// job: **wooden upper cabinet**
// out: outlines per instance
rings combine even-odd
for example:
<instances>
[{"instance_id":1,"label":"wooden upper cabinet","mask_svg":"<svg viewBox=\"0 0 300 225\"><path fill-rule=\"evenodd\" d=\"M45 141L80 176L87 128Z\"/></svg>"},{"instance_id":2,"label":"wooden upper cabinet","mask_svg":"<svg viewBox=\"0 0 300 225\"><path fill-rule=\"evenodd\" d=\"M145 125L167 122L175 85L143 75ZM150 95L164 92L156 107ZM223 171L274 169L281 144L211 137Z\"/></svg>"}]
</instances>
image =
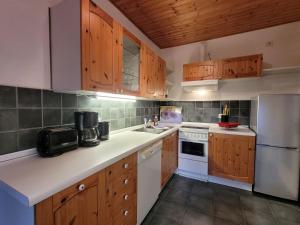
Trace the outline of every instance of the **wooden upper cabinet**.
<instances>
[{"instance_id":1,"label":"wooden upper cabinet","mask_svg":"<svg viewBox=\"0 0 300 225\"><path fill-rule=\"evenodd\" d=\"M211 61L207 61L205 62L189 64L185 64L183 67L183 71L184 81L204 80L209 80L214 79L214 63Z\"/></svg>"},{"instance_id":2,"label":"wooden upper cabinet","mask_svg":"<svg viewBox=\"0 0 300 225\"><path fill-rule=\"evenodd\" d=\"M157 78L156 85L156 92L155 96L160 99L161 99L165 98L166 78L166 63L162 58L158 57L157 59L156 74L156 80Z\"/></svg>"},{"instance_id":3,"label":"wooden upper cabinet","mask_svg":"<svg viewBox=\"0 0 300 225\"><path fill-rule=\"evenodd\" d=\"M122 32L120 32L120 38L119 38L121 46L119 55L121 56L121 61L120 59L119 65L121 72L119 75L120 76L118 84L117 93L128 94L138 96L140 95L140 78L141 50L141 43L139 39L134 36L134 35L124 28L122 28Z\"/></svg>"},{"instance_id":4,"label":"wooden upper cabinet","mask_svg":"<svg viewBox=\"0 0 300 225\"><path fill-rule=\"evenodd\" d=\"M156 75L157 57L153 51L148 47L144 44L142 44L141 53L142 54L141 61L141 93L143 97L147 97L151 98L155 97L156 91L156 83L157 79Z\"/></svg>"},{"instance_id":5,"label":"wooden upper cabinet","mask_svg":"<svg viewBox=\"0 0 300 225\"><path fill-rule=\"evenodd\" d=\"M142 43L141 52L141 96L151 98L156 98L161 99L165 98L165 90L166 70L166 63L163 59L158 56L148 47L146 45Z\"/></svg>"},{"instance_id":6,"label":"wooden upper cabinet","mask_svg":"<svg viewBox=\"0 0 300 225\"><path fill-rule=\"evenodd\" d=\"M82 39L82 59L83 67L85 71L82 77L82 90L105 91L114 91L114 73L113 68L114 60L113 56L114 46L113 31L114 33L114 24L113 19L97 6L93 2L89 1L89 12L85 11L82 12L83 16L88 13L89 15L89 24L83 25L84 30L89 30L88 37ZM82 4L84 4L86 0L82 0Z\"/></svg>"},{"instance_id":7,"label":"wooden upper cabinet","mask_svg":"<svg viewBox=\"0 0 300 225\"><path fill-rule=\"evenodd\" d=\"M94 90L113 91L114 89L113 62L114 64L113 51L113 19L107 15L98 7L94 4L90 2L90 26L89 45L89 49L83 49L83 51L89 51L89 65L90 71L87 76L82 76L83 84L82 88L85 90Z\"/></svg>"},{"instance_id":8,"label":"wooden upper cabinet","mask_svg":"<svg viewBox=\"0 0 300 225\"><path fill-rule=\"evenodd\" d=\"M223 79L238 78L256 76L260 76L262 72L262 55L254 55L252 56L239 57L235 58L227 59L223 60L223 68L222 77Z\"/></svg>"},{"instance_id":9,"label":"wooden upper cabinet","mask_svg":"<svg viewBox=\"0 0 300 225\"><path fill-rule=\"evenodd\" d=\"M186 81L204 80L219 79L227 79L249 77L256 76L260 76L262 72L262 55L253 55L249 56L239 57L234 58L219 60L213 60L196 63L188 64L183 65L183 80Z\"/></svg>"},{"instance_id":10,"label":"wooden upper cabinet","mask_svg":"<svg viewBox=\"0 0 300 225\"><path fill-rule=\"evenodd\" d=\"M253 185L254 179L254 170L255 148L255 137L250 136L230 135L225 134L209 133L209 175L217 176L230 179L249 183Z\"/></svg>"}]
</instances>

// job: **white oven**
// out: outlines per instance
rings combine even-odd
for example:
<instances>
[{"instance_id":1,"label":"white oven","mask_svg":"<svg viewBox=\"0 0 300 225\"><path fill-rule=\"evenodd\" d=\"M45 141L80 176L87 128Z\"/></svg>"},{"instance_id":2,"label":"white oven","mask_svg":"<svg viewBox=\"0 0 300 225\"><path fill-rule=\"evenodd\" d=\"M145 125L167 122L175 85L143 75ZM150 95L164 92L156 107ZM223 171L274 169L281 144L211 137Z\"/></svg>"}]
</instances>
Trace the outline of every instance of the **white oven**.
<instances>
[{"instance_id":1,"label":"white oven","mask_svg":"<svg viewBox=\"0 0 300 225\"><path fill-rule=\"evenodd\" d=\"M181 175L201 180L207 181L208 175L208 127L191 127L183 126L179 131L179 158L178 173Z\"/></svg>"}]
</instances>

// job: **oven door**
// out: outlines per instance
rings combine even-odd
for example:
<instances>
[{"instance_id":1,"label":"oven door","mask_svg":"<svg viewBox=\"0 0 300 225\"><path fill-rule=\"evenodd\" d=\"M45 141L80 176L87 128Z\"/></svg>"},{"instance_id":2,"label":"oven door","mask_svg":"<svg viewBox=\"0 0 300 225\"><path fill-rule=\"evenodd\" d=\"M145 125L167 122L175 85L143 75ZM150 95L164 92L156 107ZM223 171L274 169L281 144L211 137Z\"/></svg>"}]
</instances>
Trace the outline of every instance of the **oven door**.
<instances>
[{"instance_id":1,"label":"oven door","mask_svg":"<svg viewBox=\"0 0 300 225\"><path fill-rule=\"evenodd\" d=\"M179 139L179 157L182 158L200 161L203 162L208 162L208 142L206 141L193 141L185 139Z\"/></svg>"}]
</instances>

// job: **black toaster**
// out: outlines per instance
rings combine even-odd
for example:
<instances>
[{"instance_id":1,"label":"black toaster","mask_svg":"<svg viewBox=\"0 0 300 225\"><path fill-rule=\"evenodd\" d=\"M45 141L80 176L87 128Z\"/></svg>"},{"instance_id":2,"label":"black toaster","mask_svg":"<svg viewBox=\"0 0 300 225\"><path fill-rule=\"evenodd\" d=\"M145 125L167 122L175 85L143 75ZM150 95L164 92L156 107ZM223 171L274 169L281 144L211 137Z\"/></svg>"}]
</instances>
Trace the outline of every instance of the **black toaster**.
<instances>
[{"instance_id":1,"label":"black toaster","mask_svg":"<svg viewBox=\"0 0 300 225\"><path fill-rule=\"evenodd\" d=\"M38 135L37 148L37 150L40 156L45 157L51 157L56 156L75 149L78 148L78 134L76 129L68 127L60 127L58 128L46 128L40 131Z\"/></svg>"}]
</instances>

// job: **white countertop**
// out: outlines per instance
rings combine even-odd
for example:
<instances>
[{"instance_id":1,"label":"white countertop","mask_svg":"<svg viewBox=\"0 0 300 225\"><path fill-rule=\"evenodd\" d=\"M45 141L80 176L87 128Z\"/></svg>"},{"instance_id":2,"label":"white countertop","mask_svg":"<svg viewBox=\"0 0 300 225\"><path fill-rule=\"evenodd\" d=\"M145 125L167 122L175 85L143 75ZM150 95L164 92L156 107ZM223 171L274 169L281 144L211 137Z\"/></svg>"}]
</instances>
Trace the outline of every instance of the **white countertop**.
<instances>
[{"instance_id":1,"label":"white countertop","mask_svg":"<svg viewBox=\"0 0 300 225\"><path fill-rule=\"evenodd\" d=\"M93 174L107 167L123 158L128 156L133 153L142 149L179 129L180 125L176 125L171 129L160 134L156 134L132 131L125 129L119 133L112 134L109 140L101 142L99 146L88 148L80 148L74 151L69 152L57 157L49 158L42 158L36 155L14 160L0 164L0 188L10 194L25 205L31 207L56 193ZM240 135L255 135L255 133L246 128L238 128L236 131L232 130L225 130L218 128L215 124L191 123L183 123L183 125L205 125L210 126L209 132L226 133Z\"/></svg>"},{"instance_id":2,"label":"white countertop","mask_svg":"<svg viewBox=\"0 0 300 225\"><path fill-rule=\"evenodd\" d=\"M209 128L209 132L214 133L219 133L226 134L237 135L252 136L256 136L255 132L254 132L250 129L247 127L243 126L239 126L236 128L229 129L220 127L217 125L211 125Z\"/></svg>"}]
</instances>

